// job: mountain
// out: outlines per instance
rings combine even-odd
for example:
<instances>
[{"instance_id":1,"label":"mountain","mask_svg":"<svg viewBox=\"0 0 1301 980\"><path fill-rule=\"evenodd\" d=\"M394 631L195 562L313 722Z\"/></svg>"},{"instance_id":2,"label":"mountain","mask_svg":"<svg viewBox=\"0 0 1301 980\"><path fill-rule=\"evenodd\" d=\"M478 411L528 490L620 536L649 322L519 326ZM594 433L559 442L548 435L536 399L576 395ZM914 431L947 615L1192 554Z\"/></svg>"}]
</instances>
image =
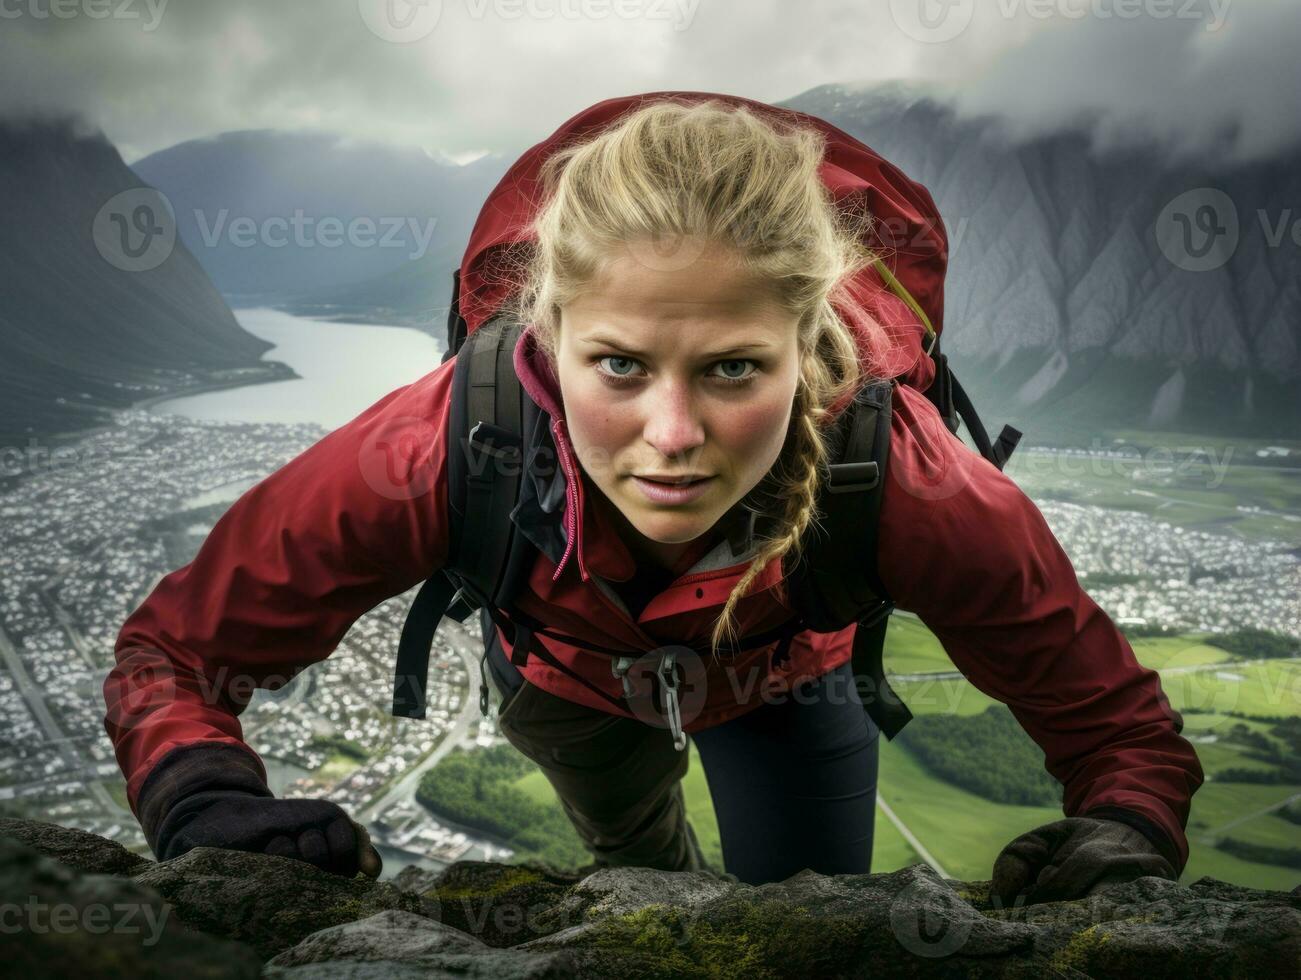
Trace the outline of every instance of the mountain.
<instances>
[{"instance_id":1,"label":"mountain","mask_svg":"<svg viewBox=\"0 0 1301 980\"><path fill-rule=\"evenodd\" d=\"M435 240L429 252L418 260L407 262L391 271L365 281L309 290L277 298L269 304L293 314L326 320L411 326L431 334L442 343L446 337L446 319L451 293L453 271L459 266L471 228L466 226L458 240Z\"/></svg>"},{"instance_id":2,"label":"mountain","mask_svg":"<svg viewBox=\"0 0 1301 980\"><path fill-rule=\"evenodd\" d=\"M71 119L0 121L0 243L5 272L0 279L0 437L5 445L26 444L25 440L105 422L105 409L121 408L143 397L226 376L252 380L293 375L282 363L259 361L272 345L243 330L192 254L170 235L170 219L156 194L140 182L105 136Z\"/></svg>"},{"instance_id":3,"label":"mountain","mask_svg":"<svg viewBox=\"0 0 1301 980\"><path fill-rule=\"evenodd\" d=\"M998 978L1197 975L1212 978L1260 975L1297 958L1301 916L1296 893L1251 889L1206 876L1185 884L1150 875L1113 883L1084 899L1004 904L989 882L945 878L921 862L888 873L824 875L808 868L782 881L753 886L712 870L676 871L614 866L571 874L545 865L458 861L437 872L408 865L389 882L331 874L301 860L201 846L171 860L152 862L103 837L50 823L0 818L0 900L8 911L6 960L19 975L254 977L263 976L520 978L869 976ZM63 909L61 928L51 928L52 909Z\"/></svg>"},{"instance_id":4,"label":"mountain","mask_svg":"<svg viewBox=\"0 0 1301 980\"><path fill-rule=\"evenodd\" d=\"M355 141L325 132L249 130L188 141L147 156L131 165L140 178L165 193L176 212L180 238L196 256L220 291L236 305L277 305L297 299L309 306L340 302L357 307L343 296L354 283L367 295L389 275L412 276L411 269L443 265L446 255L457 252L444 276L437 276L440 303L481 203L509 164L504 157L490 155L463 166L433 158L421 149ZM425 302L402 293L394 301L408 311ZM392 305L381 287L376 305Z\"/></svg>"},{"instance_id":5,"label":"mountain","mask_svg":"<svg viewBox=\"0 0 1301 980\"><path fill-rule=\"evenodd\" d=\"M1035 437L1051 430L1081 436L1104 427L1177 429L1294 438L1301 422L1301 229L1301 161L1296 154L1246 167L1176 164L1157 146L1096 151L1082 123L1029 141L1013 141L998 118L958 119L952 109L918 86L895 84L863 90L831 85L818 87L780 104L821 117L863 141L931 191L951 241L942 347L992 432L1006 419ZM1225 229L1223 236L1197 238L1203 228Z\"/></svg>"},{"instance_id":6,"label":"mountain","mask_svg":"<svg viewBox=\"0 0 1301 980\"><path fill-rule=\"evenodd\" d=\"M1106 429L1157 429L1288 439L1301 428L1301 401L1293 391L1301 376L1301 212L1295 208L1301 177L1295 155L1250 166L1220 167L1173 162L1157 145L1100 151L1092 146L1085 120L1065 125L1056 135L1014 140L1000 118L959 119L951 107L920 85L894 83L867 89L823 85L780 104L824 118L862 140L931 191L949 233L950 249L943 348L993 436L1005 421L1025 431L1028 442L1087 442ZM349 142L325 134L248 131L180 144L135 163L136 172L167 193L177 211L180 234L232 304L266 304L320 318L411 324L442 338L451 280L478 211L516 154L498 154L459 167L416 150ZM409 224L398 248L352 244L279 247L260 239L245 247L233 243L229 222L242 217L250 228L297 211L316 222L333 216L343 228L359 219L401 217L433 232L421 248ZM1201 257L1201 222L1227 228L1236 216L1236 245L1216 236Z\"/></svg>"}]
</instances>

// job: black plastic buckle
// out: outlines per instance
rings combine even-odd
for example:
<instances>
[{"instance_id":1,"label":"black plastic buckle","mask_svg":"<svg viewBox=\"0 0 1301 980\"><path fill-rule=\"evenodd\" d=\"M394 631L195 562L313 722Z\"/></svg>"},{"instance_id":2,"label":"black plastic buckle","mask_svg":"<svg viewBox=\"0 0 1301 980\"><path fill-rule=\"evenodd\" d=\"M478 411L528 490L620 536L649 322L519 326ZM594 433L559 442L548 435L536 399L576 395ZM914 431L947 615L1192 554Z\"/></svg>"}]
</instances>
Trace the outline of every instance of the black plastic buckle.
<instances>
[{"instance_id":1,"label":"black plastic buckle","mask_svg":"<svg viewBox=\"0 0 1301 980\"><path fill-rule=\"evenodd\" d=\"M863 461L859 462L830 464L830 477L828 483L829 492L835 494L868 490L877 486L880 476L877 461Z\"/></svg>"},{"instance_id":2,"label":"black plastic buckle","mask_svg":"<svg viewBox=\"0 0 1301 980\"><path fill-rule=\"evenodd\" d=\"M481 420L475 424L469 432L467 457L469 465L468 482L480 485L492 483L492 475L486 472L490 464L489 457L502 461L508 461L518 467L522 460L522 438L500 427Z\"/></svg>"}]
</instances>

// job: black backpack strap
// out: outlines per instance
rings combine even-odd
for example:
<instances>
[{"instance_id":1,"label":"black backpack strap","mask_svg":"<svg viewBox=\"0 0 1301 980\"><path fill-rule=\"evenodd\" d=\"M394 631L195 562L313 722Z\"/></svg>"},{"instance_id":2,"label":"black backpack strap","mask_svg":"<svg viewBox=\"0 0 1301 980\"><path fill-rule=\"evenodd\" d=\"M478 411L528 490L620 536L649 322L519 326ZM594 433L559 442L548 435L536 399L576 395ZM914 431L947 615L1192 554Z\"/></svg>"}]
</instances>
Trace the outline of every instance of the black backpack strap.
<instances>
[{"instance_id":1,"label":"black backpack strap","mask_svg":"<svg viewBox=\"0 0 1301 980\"><path fill-rule=\"evenodd\" d=\"M496 627L500 628L503 634L511 637L511 664L522 667L530 654L588 688L603 699L618 707L626 709L626 699L609 694L569 668L549 651L544 644L536 641L533 625L537 621L517 610L510 617L502 610L490 604L485 604L484 609ZM481 708L486 694L486 687L481 693Z\"/></svg>"},{"instance_id":2,"label":"black backpack strap","mask_svg":"<svg viewBox=\"0 0 1301 980\"><path fill-rule=\"evenodd\" d=\"M894 379L873 379L860 389L853 404L841 415L832 438L832 458L825 490L818 503L823 531L812 527L803 544L801 559L786 580L791 601L814 632L837 632L854 623L853 670L857 684L865 679L873 685L869 696L863 697L865 711L890 739L913 717L884 679L883 642L889 615L895 609L877 573L879 518L890 450L890 432Z\"/></svg>"},{"instance_id":3,"label":"black backpack strap","mask_svg":"<svg viewBox=\"0 0 1301 980\"><path fill-rule=\"evenodd\" d=\"M522 326L499 319L485 324L467 338L457 353L448 408L449 445L447 467L450 529L447 566L424 583L411 607L401 635L395 675L392 713L397 717L424 718L429 653L439 624L446 614L462 622L485 601L508 604L520 588L532 558L532 547L510 521L523 475L523 435L535 421L538 409L523 391L514 372L513 351ZM451 310L458 310L455 294Z\"/></svg>"},{"instance_id":4,"label":"black backpack strap","mask_svg":"<svg viewBox=\"0 0 1301 980\"><path fill-rule=\"evenodd\" d=\"M867 684L867 690L859 689L865 710L888 740L892 740L914 715L893 690L884 674L883 661L884 642L893 605L882 605L876 616L858 623L855 628L852 657L852 668L856 684Z\"/></svg>"},{"instance_id":5,"label":"black backpack strap","mask_svg":"<svg viewBox=\"0 0 1301 980\"><path fill-rule=\"evenodd\" d=\"M449 306L447 328L447 345L442 359L443 363L455 356L466 340L468 335L468 324L461 315L459 306L460 292L459 269L455 269L452 274L453 278L451 302Z\"/></svg>"},{"instance_id":6,"label":"black backpack strap","mask_svg":"<svg viewBox=\"0 0 1301 980\"><path fill-rule=\"evenodd\" d=\"M1004 425L996 442L992 445L976 410L956 377L951 375L952 391L955 405L982 456L1002 471L1023 434L1010 425Z\"/></svg>"},{"instance_id":7,"label":"black backpack strap","mask_svg":"<svg viewBox=\"0 0 1301 980\"><path fill-rule=\"evenodd\" d=\"M985 428L970 399L950 367L947 356L941 352L938 334L931 349L931 356L935 363L935 379L924 394L936 407L950 432L956 434L960 423L965 424L980 455L1002 470L1022 436L1020 431L1009 425L1004 425L996 441L992 445Z\"/></svg>"},{"instance_id":8,"label":"black backpack strap","mask_svg":"<svg viewBox=\"0 0 1301 980\"><path fill-rule=\"evenodd\" d=\"M878 519L889 454L893 380L873 379L860 389L853 403L843 412L831 437L831 460L826 485L819 499L820 526L811 526L802 543L800 560L787 577L787 589L792 603L814 632L836 632L875 613L888 598L876 572Z\"/></svg>"},{"instance_id":9,"label":"black backpack strap","mask_svg":"<svg viewBox=\"0 0 1301 980\"><path fill-rule=\"evenodd\" d=\"M455 586L444 573L440 572L424 582L408 613L402 630L395 672L392 714L397 717L424 718L426 713L426 686L430 645L455 591ZM429 639L422 647L421 640Z\"/></svg>"},{"instance_id":10,"label":"black backpack strap","mask_svg":"<svg viewBox=\"0 0 1301 980\"><path fill-rule=\"evenodd\" d=\"M955 435L960 424L953 397L953 379L947 356L942 352L939 338L937 334L933 339L930 355L935 365L935 373L932 383L923 393L933 403L949 431Z\"/></svg>"}]
</instances>

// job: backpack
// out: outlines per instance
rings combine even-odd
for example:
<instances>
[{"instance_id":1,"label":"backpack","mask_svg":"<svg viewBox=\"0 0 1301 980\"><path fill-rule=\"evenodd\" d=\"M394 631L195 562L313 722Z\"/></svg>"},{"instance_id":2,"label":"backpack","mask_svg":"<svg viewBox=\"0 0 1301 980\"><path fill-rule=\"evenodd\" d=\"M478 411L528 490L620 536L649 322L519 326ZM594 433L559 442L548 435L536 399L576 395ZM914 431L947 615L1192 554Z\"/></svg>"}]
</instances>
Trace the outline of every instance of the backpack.
<instances>
[{"instance_id":1,"label":"backpack","mask_svg":"<svg viewBox=\"0 0 1301 980\"><path fill-rule=\"evenodd\" d=\"M433 638L444 615L463 623L470 612L480 611L486 646L480 662L480 710L486 717L489 703L486 661L490 632L495 626L511 639L513 664L522 666L534 655L614 704L625 703L631 694L626 673L633 656L558 633L512 606L525 585L539 550L512 521L528 467L538 465L540 436L549 439L549 417L522 388L513 368L513 352L523 326L498 314L470 332L460 312L460 269L454 272L444 362L455 356L449 411L448 489L451 526L447 565L423 583L404 622L396 663L392 715L423 719L428 665ZM801 558L785 577L788 601L798 614L786 624L720 648L735 653L775 643L774 664L784 658L793 637L802 631L837 632L856 623L851 664L866 712L891 741L913 716L884 678L882 654L888 618L895 607L876 574L877 529L889 447L892 388L898 379L871 379L839 417L828 439L832 447L829 479L818 503L826 533L807 533ZM886 285L918 315L930 340L926 353L935 361L935 379L926 392L952 434L964 423L981 456L1002 470L1022 434L1006 424L992 445L975 409L950 368L929 317L879 259L876 270ZM615 698L566 667L536 637L546 636L611 657L613 675L624 677L624 698ZM665 699L665 714L679 750L686 746L678 717L673 655L669 652L655 671Z\"/></svg>"}]
</instances>

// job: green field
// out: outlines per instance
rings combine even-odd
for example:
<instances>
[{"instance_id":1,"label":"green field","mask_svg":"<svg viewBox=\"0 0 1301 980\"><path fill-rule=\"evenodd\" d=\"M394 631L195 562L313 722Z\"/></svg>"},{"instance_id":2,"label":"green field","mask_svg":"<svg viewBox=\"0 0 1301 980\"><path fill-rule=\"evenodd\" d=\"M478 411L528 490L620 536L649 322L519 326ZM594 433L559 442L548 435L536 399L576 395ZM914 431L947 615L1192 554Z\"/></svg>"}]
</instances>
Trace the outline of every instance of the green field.
<instances>
[{"instance_id":1,"label":"green field","mask_svg":"<svg viewBox=\"0 0 1301 980\"><path fill-rule=\"evenodd\" d=\"M1301 482L1295 472L1301 441L1117 430L1098 433L1104 446L1133 452L1130 458L1023 452L1014 456L1006 471L1033 500L1058 500L1137 511L1175 526L1234 535L1252 542L1270 540L1301 548ZM1247 748L1224 738L1239 723L1287 750L1266 722L1228 715L1301 716L1301 660L1244 663L1232 653L1208 643L1209 634L1191 634L1130 640L1139 663L1161 672L1163 689L1184 718L1184 735L1195 744L1207 779L1193 797L1188 829L1191 851L1184 882L1208 875L1246 886L1291 889L1301 880L1301 871L1243 860L1213 846L1218 836L1284 849L1297 847L1301 829L1273 812L1301 790L1295 783L1261 784L1218 782L1215 775L1229 768L1274 772L1277 765L1243 755ZM879 795L948 874L963 879L987 879L998 851L1017 834L1062 816L1056 807L1003 806L934 776L903 744L881 739ZM899 610L890 618L885 659L893 686L918 718L932 713L974 717L996 703L959 676L916 676L952 674L956 669L941 646L920 620ZM685 790L690 816L709 859L722 864L719 837L703 768L693 745ZM876 809L873 870L885 873L921 860L881 808ZM1270 445L1292 449L1291 468L1257 465L1256 452ZM555 800L549 785L538 771L516 784L539 800ZM1211 463L1179 458L1194 448L1210 453Z\"/></svg>"},{"instance_id":2,"label":"green field","mask_svg":"<svg viewBox=\"0 0 1301 980\"><path fill-rule=\"evenodd\" d=\"M1014 455L1004 471L1034 500L1056 500L1141 512L1177 527L1234 534L1251 541L1273 540L1301 546L1301 480L1296 480L1296 445L1291 467L1245 464L1265 442L1247 442L1174 434L1130 433L1123 445L1110 447L1132 453L1132 458L1073 455L1039 452ZM1214 463L1172 458L1168 452L1196 447L1212 455Z\"/></svg>"},{"instance_id":3,"label":"green field","mask_svg":"<svg viewBox=\"0 0 1301 980\"><path fill-rule=\"evenodd\" d=\"M359 767L360 763L356 758L341 752L335 752L322 764L314 774L315 778L323 783L332 784L342 779Z\"/></svg>"},{"instance_id":4,"label":"green field","mask_svg":"<svg viewBox=\"0 0 1301 980\"><path fill-rule=\"evenodd\" d=\"M1140 663L1163 672L1163 688L1174 707L1198 709L1184 714L1184 736L1194 741L1207 779L1193 798L1188 830L1190 858L1181 881L1192 882L1205 875L1252 887L1291 890L1301 879L1301 871L1245 861L1213 846L1214 835L1227 833L1239 840L1285 848L1297 846L1298 827L1268 811L1301 792L1301 784L1216 783L1214 774L1230 767L1269 771L1272 764L1244 757L1244 746L1222 741L1232 725L1240 724L1271 739L1268 722L1233 717L1222 712L1291 717L1301 713L1301 661L1292 660L1243 665L1225 650L1202 643L1202 634L1131 641ZM878 794L951 877L967 880L988 879L997 853L1016 835L1062 816L1058 808L998 804L936 777L903 746L881 738ZM995 703L960 677L897 681L892 684L917 717L930 713L978 714ZM894 615L889 628L887 664L891 673L936 673L956 670L938 642L917 620ZM689 772L684 784L689 813L708 860L722 866L721 846L704 770L693 744ZM921 860L879 806L875 818L873 872L889 872ZM540 771L534 771L515 784L539 801L554 801L554 794ZM1202 665L1218 665L1219 669L1187 670Z\"/></svg>"},{"instance_id":5,"label":"green field","mask_svg":"<svg viewBox=\"0 0 1301 980\"><path fill-rule=\"evenodd\" d=\"M1187 883L1206 875L1253 887L1290 889L1301 881L1301 871L1244 861L1211 846L1212 834L1230 822L1249 817L1229 831L1234 838L1281 847L1295 847L1301 830L1280 817L1256 813L1300 793L1301 786L1290 784L1262 785L1215 782L1215 772L1231 767L1269 770L1277 767L1243 756L1243 746L1198 740L1240 723L1268 737L1269 724L1220 714L1184 713L1184 736L1194 740L1207 780L1193 797L1189 822L1190 858L1182 879ZM1000 848L1015 835L1062 815L1053 809L1001 806L933 778L905 749L882 740L880 794L952 878L987 878ZM1227 651L1201 643L1202 635L1131 640L1138 661L1156 670L1178 671L1162 677L1163 688L1176 710L1188 707L1292 718L1301 713L1301 662L1293 660L1242 665ZM964 680L948 678L892 684L917 717L936 710L975 715L994 702ZM919 624L899 624L907 642L898 664L892 646L887 661L890 671L913 672L919 662L935 661L934 670L954 670L942 648ZM897 863L886 861L878 848L873 870L888 871L914 860L906 855ZM1221 670L1198 671L1181 670L1204 664L1221 665ZM886 822L878 810L877 828ZM930 650L919 633L929 636Z\"/></svg>"}]
</instances>

